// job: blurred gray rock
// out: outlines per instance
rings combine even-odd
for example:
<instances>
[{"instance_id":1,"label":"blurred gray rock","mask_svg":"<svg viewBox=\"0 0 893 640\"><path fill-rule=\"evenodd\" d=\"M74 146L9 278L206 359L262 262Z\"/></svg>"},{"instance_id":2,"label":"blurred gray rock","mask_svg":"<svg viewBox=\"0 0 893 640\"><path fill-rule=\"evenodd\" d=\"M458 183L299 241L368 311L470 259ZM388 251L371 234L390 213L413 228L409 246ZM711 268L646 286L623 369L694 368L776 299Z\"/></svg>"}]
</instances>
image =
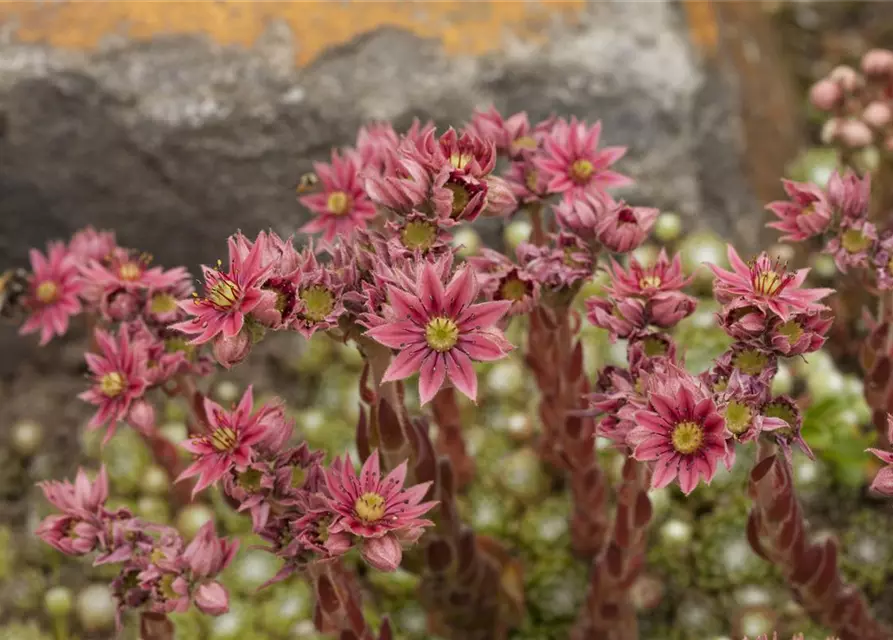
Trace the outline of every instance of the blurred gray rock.
<instances>
[{"instance_id":1,"label":"blurred gray rock","mask_svg":"<svg viewBox=\"0 0 893 640\"><path fill-rule=\"evenodd\" d=\"M0 255L2 264L25 262L27 249L88 224L117 229L121 243L148 250L162 263L194 265L224 257L224 239L238 227L251 234L266 226L290 234L304 218L293 192L297 177L334 146L352 143L358 125L371 119L390 119L403 128L415 117L432 118L442 125L462 123L475 107L493 104L503 111L527 110L535 120L553 113L603 120L604 144L626 144L630 149L620 168L635 177L638 185L626 195L630 200L676 210L691 219L689 227L705 223L722 233L742 234L740 218L756 209L740 168L740 137L728 83L705 72L687 41L683 20L670 2L615 2L591 6L581 26L554 26L545 47L510 41L500 53L474 58L446 57L438 43L393 29L380 29L326 52L305 69L293 68L293 42L287 28L276 24L254 49L228 48L194 37L161 38L148 42L118 42L89 55L17 43L11 34L0 40Z\"/></svg>"}]
</instances>

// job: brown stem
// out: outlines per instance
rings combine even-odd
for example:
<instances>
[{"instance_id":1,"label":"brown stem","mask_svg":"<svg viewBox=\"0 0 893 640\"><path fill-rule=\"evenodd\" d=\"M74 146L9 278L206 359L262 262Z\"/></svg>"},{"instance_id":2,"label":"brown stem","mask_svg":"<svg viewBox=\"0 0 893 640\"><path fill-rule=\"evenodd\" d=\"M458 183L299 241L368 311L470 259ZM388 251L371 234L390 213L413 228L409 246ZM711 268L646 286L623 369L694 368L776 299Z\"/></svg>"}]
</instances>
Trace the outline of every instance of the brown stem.
<instances>
[{"instance_id":1,"label":"brown stem","mask_svg":"<svg viewBox=\"0 0 893 640\"><path fill-rule=\"evenodd\" d=\"M749 493L753 503L747 526L748 540L756 553L780 569L798 601L816 622L833 630L843 640L886 640L893 637L893 631L874 619L865 598L855 586L847 583L841 574L837 564L838 546L833 538L818 541L810 539L801 506L796 498L790 466L778 452L775 444L761 441L758 448L757 461L750 474Z\"/></svg>"},{"instance_id":2,"label":"brown stem","mask_svg":"<svg viewBox=\"0 0 893 640\"><path fill-rule=\"evenodd\" d=\"M604 551L594 559L585 603L572 633L572 640L638 640L638 629L635 611L629 597L629 591L639 574L644 562L647 528L652 518L652 507L647 493L649 485L649 473L646 467L631 458L627 458L622 475L622 483L619 489L616 517L612 537Z\"/></svg>"},{"instance_id":3,"label":"brown stem","mask_svg":"<svg viewBox=\"0 0 893 640\"><path fill-rule=\"evenodd\" d=\"M142 612L140 615L140 640L174 640L175 634L175 629L173 623L165 614L153 612Z\"/></svg>"},{"instance_id":4,"label":"brown stem","mask_svg":"<svg viewBox=\"0 0 893 640\"><path fill-rule=\"evenodd\" d=\"M542 211L544 205L540 202L533 202L528 205L528 209L530 220L532 227L531 240L534 245L541 245L545 244L546 237Z\"/></svg>"},{"instance_id":5,"label":"brown stem","mask_svg":"<svg viewBox=\"0 0 893 640\"><path fill-rule=\"evenodd\" d=\"M448 457L456 474L457 488L461 489L469 484L474 477L475 469L474 460L467 452L462 430L461 413L458 405L455 388L449 387L440 390L432 400L432 408L435 421L438 427L438 434L435 448L437 452Z\"/></svg>"},{"instance_id":6,"label":"brown stem","mask_svg":"<svg viewBox=\"0 0 893 640\"><path fill-rule=\"evenodd\" d=\"M592 418L578 415L579 411L585 408L585 396L589 391L589 384L585 375L582 344L575 339L577 316L568 308L555 309L539 308L532 313L528 344L527 363L533 373L540 391L541 400L539 410L542 432L538 448L541 458L557 471L562 471L568 476L573 500L573 508L570 525L573 548L577 554L587 557L595 556L603 547L608 529L607 494L608 487L605 476L598 464L595 454L595 425Z\"/></svg>"},{"instance_id":7,"label":"brown stem","mask_svg":"<svg viewBox=\"0 0 893 640\"><path fill-rule=\"evenodd\" d=\"M339 558L310 564L307 571L316 596L316 602L314 614L314 622L317 630L323 633L336 633L340 639L376 640L377 635L367 624L363 615L360 592L356 576L346 568Z\"/></svg>"}]
</instances>

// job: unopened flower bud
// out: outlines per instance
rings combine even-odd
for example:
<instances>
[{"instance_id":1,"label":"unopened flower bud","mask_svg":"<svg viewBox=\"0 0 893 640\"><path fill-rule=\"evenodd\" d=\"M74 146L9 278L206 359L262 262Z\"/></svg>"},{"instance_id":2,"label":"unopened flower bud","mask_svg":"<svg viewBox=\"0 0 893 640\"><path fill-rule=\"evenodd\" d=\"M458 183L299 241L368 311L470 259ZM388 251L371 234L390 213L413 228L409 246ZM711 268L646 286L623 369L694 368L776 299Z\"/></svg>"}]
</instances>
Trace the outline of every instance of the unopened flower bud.
<instances>
[{"instance_id":1,"label":"unopened flower bud","mask_svg":"<svg viewBox=\"0 0 893 640\"><path fill-rule=\"evenodd\" d=\"M140 399L133 403L128 415L128 422L136 429L140 432L146 434L152 433L155 429L155 411L152 405L147 401Z\"/></svg>"},{"instance_id":2,"label":"unopened flower bud","mask_svg":"<svg viewBox=\"0 0 893 640\"><path fill-rule=\"evenodd\" d=\"M135 317L139 310L139 302L136 297L129 293L122 291L111 296L108 300L105 306L105 311L112 320L119 321L125 321Z\"/></svg>"},{"instance_id":3,"label":"unopened flower bud","mask_svg":"<svg viewBox=\"0 0 893 640\"><path fill-rule=\"evenodd\" d=\"M216 582L210 582L200 585L195 593L194 600L196 607L201 611L206 614L215 616L225 614L229 609L229 597L226 589L220 584Z\"/></svg>"},{"instance_id":4,"label":"unopened flower bud","mask_svg":"<svg viewBox=\"0 0 893 640\"><path fill-rule=\"evenodd\" d=\"M867 76L878 77L888 75L893 75L893 52L883 49L872 49L863 56L861 63L862 70Z\"/></svg>"},{"instance_id":5,"label":"unopened flower bud","mask_svg":"<svg viewBox=\"0 0 893 640\"><path fill-rule=\"evenodd\" d=\"M886 103L878 101L873 101L867 105L862 115L862 121L871 127L878 129L886 127L893 119L893 109Z\"/></svg>"},{"instance_id":6,"label":"unopened flower bud","mask_svg":"<svg viewBox=\"0 0 893 640\"><path fill-rule=\"evenodd\" d=\"M865 123L860 120L849 119L845 121L841 124L838 136L841 143L845 146L851 148L861 148L870 145L873 139L873 135L869 127Z\"/></svg>"},{"instance_id":7,"label":"unopened flower bud","mask_svg":"<svg viewBox=\"0 0 893 640\"><path fill-rule=\"evenodd\" d=\"M832 70L829 76L830 80L838 84L845 94L849 94L855 91L863 83L857 71L850 67L845 65L841 65Z\"/></svg>"},{"instance_id":8,"label":"unopened flower bud","mask_svg":"<svg viewBox=\"0 0 893 640\"><path fill-rule=\"evenodd\" d=\"M246 358L250 351L252 346L251 339L247 332L243 331L232 337L218 336L213 343L213 353L215 358L220 365L228 369L237 364Z\"/></svg>"},{"instance_id":9,"label":"unopened flower bud","mask_svg":"<svg viewBox=\"0 0 893 640\"><path fill-rule=\"evenodd\" d=\"M823 111L831 111L841 104L843 97L843 92L839 84L830 79L826 78L814 84L810 89L809 98L813 106Z\"/></svg>"},{"instance_id":10,"label":"unopened flower bud","mask_svg":"<svg viewBox=\"0 0 893 640\"><path fill-rule=\"evenodd\" d=\"M368 538L363 541L363 545L361 551L362 556L365 561L375 568L382 571L395 571L399 565L402 558L402 548L400 543L394 535L387 534L377 538Z\"/></svg>"},{"instance_id":11,"label":"unopened flower bud","mask_svg":"<svg viewBox=\"0 0 893 640\"><path fill-rule=\"evenodd\" d=\"M43 431L41 425L31 420L24 420L14 425L12 431L10 444L15 452L22 456L28 457L34 455L41 446L43 438Z\"/></svg>"},{"instance_id":12,"label":"unopened flower bud","mask_svg":"<svg viewBox=\"0 0 893 640\"><path fill-rule=\"evenodd\" d=\"M504 179L493 176L486 178L487 184L487 190L486 203L484 213L485 216L499 217L507 216L513 213L518 207L517 198L513 193L509 185Z\"/></svg>"},{"instance_id":13,"label":"unopened flower bud","mask_svg":"<svg viewBox=\"0 0 893 640\"><path fill-rule=\"evenodd\" d=\"M822 128L820 136L821 142L826 145L834 143L838 138L840 132L841 126L844 121L842 118L831 118L825 122Z\"/></svg>"}]
</instances>

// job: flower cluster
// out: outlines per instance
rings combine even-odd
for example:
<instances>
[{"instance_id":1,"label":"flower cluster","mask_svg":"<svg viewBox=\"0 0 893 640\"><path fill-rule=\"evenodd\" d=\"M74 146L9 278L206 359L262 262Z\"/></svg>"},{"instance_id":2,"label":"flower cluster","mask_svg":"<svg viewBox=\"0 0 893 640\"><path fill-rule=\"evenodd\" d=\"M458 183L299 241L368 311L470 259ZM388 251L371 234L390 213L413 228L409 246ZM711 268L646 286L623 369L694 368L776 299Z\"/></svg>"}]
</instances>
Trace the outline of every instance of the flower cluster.
<instances>
[{"instance_id":1,"label":"flower cluster","mask_svg":"<svg viewBox=\"0 0 893 640\"><path fill-rule=\"evenodd\" d=\"M837 144L847 149L859 149L874 144L883 149L893 149L893 52L882 49L872 49L861 58L861 72L844 65L836 67L824 78L815 83L810 90L810 101L814 107L832 116L825 124L822 134L824 142Z\"/></svg>"},{"instance_id":2,"label":"flower cluster","mask_svg":"<svg viewBox=\"0 0 893 640\"><path fill-rule=\"evenodd\" d=\"M316 560L337 557L359 544L363 558L379 570L392 571L400 564L403 546L415 542L431 522L419 517L435 506L436 502L422 502L431 483L422 483L403 490L408 468L404 463L382 479L377 450L368 458L358 478L349 457L343 461L336 459L327 470L322 465L323 452L312 452L305 443L292 447L293 423L285 417L281 402L270 402L253 411L253 393L250 387L230 412L208 399L203 400L204 432L193 436L181 445L196 458L192 465L181 473L180 480L198 475L194 494L217 482L241 510L250 512L254 531L270 543L270 550L285 561L276 579L280 579Z\"/></svg>"},{"instance_id":3,"label":"flower cluster","mask_svg":"<svg viewBox=\"0 0 893 640\"><path fill-rule=\"evenodd\" d=\"M206 523L188 545L175 529L149 524L135 517L126 509L111 511L105 507L108 496L108 478L104 466L92 482L83 470L79 470L74 483L66 481L49 481L40 484L45 497L61 513L45 517L36 534L46 542L65 554L79 556L96 553L94 565L115 563L123 566L112 586L118 605L119 618L125 610L135 608L161 613L186 611L192 603L205 614L216 615L226 613L229 607L227 590L216 579L232 560L238 548L238 541L230 542L215 535L213 522Z\"/></svg>"},{"instance_id":4,"label":"flower cluster","mask_svg":"<svg viewBox=\"0 0 893 640\"><path fill-rule=\"evenodd\" d=\"M648 334L652 326L668 330L693 312L696 306L696 300L680 291L692 280L683 276L680 257L676 255L671 262L668 258L663 249L654 264L644 267L636 258L631 258L628 271L612 259L609 270L610 283L606 288L609 297L592 297L586 301L589 319L592 324L608 330L613 338L635 338Z\"/></svg>"}]
</instances>

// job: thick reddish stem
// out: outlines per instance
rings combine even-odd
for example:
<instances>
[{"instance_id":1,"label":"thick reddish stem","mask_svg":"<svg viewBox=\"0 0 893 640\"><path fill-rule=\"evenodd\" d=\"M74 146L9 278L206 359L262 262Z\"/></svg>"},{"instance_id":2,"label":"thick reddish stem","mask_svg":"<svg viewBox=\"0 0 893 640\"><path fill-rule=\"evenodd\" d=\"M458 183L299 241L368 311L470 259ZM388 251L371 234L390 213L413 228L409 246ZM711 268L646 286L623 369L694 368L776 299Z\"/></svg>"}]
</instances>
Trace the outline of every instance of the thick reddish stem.
<instances>
[{"instance_id":1,"label":"thick reddish stem","mask_svg":"<svg viewBox=\"0 0 893 640\"><path fill-rule=\"evenodd\" d=\"M889 640L893 635L893 631L875 620L864 597L856 587L846 582L840 572L837 561L838 547L833 537L820 542L809 538L806 520L795 494L790 465L777 453L776 446L768 442L760 442L756 463L750 475L749 492L753 504L747 527L748 540L756 553L779 568L797 599L816 622L833 630L843 640Z\"/></svg>"},{"instance_id":2,"label":"thick reddish stem","mask_svg":"<svg viewBox=\"0 0 893 640\"><path fill-rule=\"evenodd\" d=\"M450 387L441 389L432 400L432 409L435 422L438 427L436 446L437 452L448 457L453 467L456 477L457 485L460 490L469 484L474 477L475 469L474 460L468 454L462 430L461 415L457 400L455 389Z\"/></svg>"},{"instance_id":3,"label":"thick reddish stem","mask_svg":"<svg viewBox=\"0 0 893 640\"><path fill-rule=\"evenodd\" d=\"M572 634L572 640L638 640L638 628L635 610L629 598L629 591L639 574L644 562L647 529L652 517L652 507L648 497L649 473L646 467L631 458L627 458L623 470L612 537L603 552L594 559L585 603Z\"/></svg>"}]
</instances>

